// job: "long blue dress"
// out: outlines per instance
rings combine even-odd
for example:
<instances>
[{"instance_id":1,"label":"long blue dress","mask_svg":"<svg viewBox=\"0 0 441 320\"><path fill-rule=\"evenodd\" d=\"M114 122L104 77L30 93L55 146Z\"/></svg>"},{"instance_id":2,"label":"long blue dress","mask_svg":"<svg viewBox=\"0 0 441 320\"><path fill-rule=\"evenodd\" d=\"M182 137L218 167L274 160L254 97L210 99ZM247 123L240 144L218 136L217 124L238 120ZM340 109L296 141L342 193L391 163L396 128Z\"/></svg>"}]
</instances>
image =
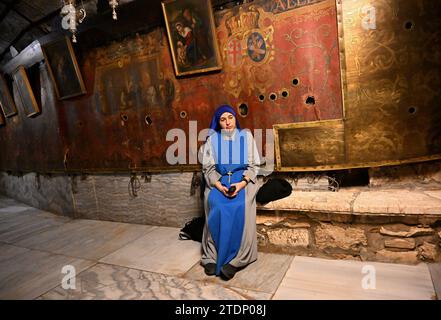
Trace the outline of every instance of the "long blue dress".
<instances>
[{"instance_id":1,"label":"long blue dress","mask_svg":"<svg viewBox=\"0 0 441 320\"><path fill-rule=\"evenodd\" d=\"M217 273L223 265L228 263L237 268L245 267L257 259L256 206L255 198L258 188L256 179L259 169L260 159L256 144L250 131L245 129L239 132L246 138L246 144L238 144L236 133L232 136L219 141L220 133L211 134L201 149L204 178L206 182L204 190L204 209L207 222L205 226L203 235L201 265L212 263L217 264ZM233 198L227 198L214 186L219 179L227 188L232 183L238 182L242 179L242 175L246 175L250 179L250 183ZM229 182L227 171L233 172ZM228 139L232 139L231 148Z\"/></svg>"},{"instance_id":2,"label":"long blue dress","mask_svg":"<svg viewBox=\"0 0 441 320\"><path fill-rule=\"evenodd\" d=\"M238 253L241 243L245 220L245 189L241 189L237 195L233 198L227 197L217 189L215 187L210 193L208 199L208 203L210 210L208 217L208 226L217 251L216 274L219 275L222 266L230 262ZM227 137L218 132L211 137L211 143L213 155L215 162L216 170L221 176L220 180L223 185L229 188L231 184L240 182L247 167L248 162L247 149L247 137L241 131L236 130L234 139L226 139Z\"/></svg>"}]
</instances>

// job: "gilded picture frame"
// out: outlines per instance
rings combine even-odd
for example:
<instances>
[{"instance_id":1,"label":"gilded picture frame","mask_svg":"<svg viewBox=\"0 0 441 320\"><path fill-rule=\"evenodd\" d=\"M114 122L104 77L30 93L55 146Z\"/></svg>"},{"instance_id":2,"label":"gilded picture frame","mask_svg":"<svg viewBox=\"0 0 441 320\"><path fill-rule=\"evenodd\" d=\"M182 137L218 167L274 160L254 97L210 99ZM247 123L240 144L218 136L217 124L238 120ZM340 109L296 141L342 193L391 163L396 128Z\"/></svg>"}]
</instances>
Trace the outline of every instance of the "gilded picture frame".
<instances>
[{"instance_id":1,"label":"gilded picture frame","mask_svg":"<svg viewBox=\"0 0 441 320\"><path fill-rule=\"evenodd\" d=\"M18 95L21 101L21 104L26 115L30 117L34 116L40 113L41 111L34 94L25 69L21 64L15 71L12 75L14 81L17 87Z\"/></svg>"},{"instance_id":2,"label":"gilded picture frame","mask_svg":"<svg viewBox=\"0 0 441 320\"><path fill-rule=\"evenodd\" d=\"M17 109L4 76L0 74L0 107L5 117L9 117L13 116L17 114Z\"/></svg>"},{"instance_id":3,"label":"gilded picture frame","mask_svg":"<svg viewBox=\"0 0 441 320\"><path fill-rule=\"evenodd\" d=\"M70 98L81 95L86 93L86 89L70 39L66 37L64 37L43 45L42 46L42 50L55 90L58 99L61 100Z\"/></svg>"},{"instance_id":4,"label":"gilded picture frame","mask_svg":"<svg viewBox=\"0 0 441 320\"><path fill-rule=\"evenodd\" d=\"M176 76L192 75L199 73L203 73L222 69L222 62L217 39L212 6L210 0L167 0L162 2L162 6L167 32L174 68Z\"/></svg>"}]
</instances>

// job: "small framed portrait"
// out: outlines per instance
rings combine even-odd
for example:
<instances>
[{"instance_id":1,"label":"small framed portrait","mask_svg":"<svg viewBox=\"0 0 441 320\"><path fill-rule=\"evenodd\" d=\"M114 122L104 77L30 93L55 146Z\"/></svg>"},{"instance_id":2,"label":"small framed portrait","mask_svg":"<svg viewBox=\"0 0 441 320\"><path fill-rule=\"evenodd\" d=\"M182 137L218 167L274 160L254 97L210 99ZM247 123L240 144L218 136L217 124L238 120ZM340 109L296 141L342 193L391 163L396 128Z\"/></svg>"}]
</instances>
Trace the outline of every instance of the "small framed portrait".
<instances>
[{"instance_id":1,"label":"small framed portrait","mask_svg":"<svg viewBox=\"0 0 441 320\"><path fill-rule=\"evenodd\" d=\"M12 76L15 83L17 87L18 96L23 107L25 114L29 117L35 116L40 113L40 108L38 104L29 81L25 68L23 66L19 66L13 74Z\"/></svg>"},{"instance_id":2,"label":"small framed portrait","mask_svg":"<svg viewBox=\"0 0 441 320\"><path fill-rule=\"evenodd\" d=\"M222 69L220 54L215 29L212 6L210 0L168 0L162 2L162 6L175 72L177 76L181 76L218 70Z\"/></svg>"},{"instance_id":3,"label":"small framed portrait","mask_svg":"<svg viewBox=\"0 0 441 320\"><path fill-rule=\"evenodd\" d=\"M17 114L17 110L13 99L10 92L8 85L4 76L0 74L0 109L2 110L5 117L10 117Z\"/></svg>"},{"instance_id":4,"label":"small framed portrait","mask_svg":"<svg viewBox=\"0 0 441 320\"><path fill-rule=\"evenodd\" d=\"M63 38L53 41L42 46L42 50L48 67L49 73L52 79L58 99L62 100L87 93L85 87L72 45L70 41L67 37L63 37Z\"/></svg>"}]
</instances>

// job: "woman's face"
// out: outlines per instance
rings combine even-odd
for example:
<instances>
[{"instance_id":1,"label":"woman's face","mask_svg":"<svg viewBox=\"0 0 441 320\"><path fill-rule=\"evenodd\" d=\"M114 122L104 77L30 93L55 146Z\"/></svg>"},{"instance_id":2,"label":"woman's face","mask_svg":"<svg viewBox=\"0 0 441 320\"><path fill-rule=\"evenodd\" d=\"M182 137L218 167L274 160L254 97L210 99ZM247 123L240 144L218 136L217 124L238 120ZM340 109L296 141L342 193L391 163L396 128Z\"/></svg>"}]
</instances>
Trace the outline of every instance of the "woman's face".
<instances>
[{"instance_id":1,"label":"woman's face","mask_svg":"<svg viewBox=\"0 0 441 320\"><path fill-rule=\"evenodd\" d=\"M220 123L221 129L225 130L230 131L236 128L236 120L233 114L229 113L230 112L226 112L221 115L219 123Z\"/></svg>"}]
</instances>

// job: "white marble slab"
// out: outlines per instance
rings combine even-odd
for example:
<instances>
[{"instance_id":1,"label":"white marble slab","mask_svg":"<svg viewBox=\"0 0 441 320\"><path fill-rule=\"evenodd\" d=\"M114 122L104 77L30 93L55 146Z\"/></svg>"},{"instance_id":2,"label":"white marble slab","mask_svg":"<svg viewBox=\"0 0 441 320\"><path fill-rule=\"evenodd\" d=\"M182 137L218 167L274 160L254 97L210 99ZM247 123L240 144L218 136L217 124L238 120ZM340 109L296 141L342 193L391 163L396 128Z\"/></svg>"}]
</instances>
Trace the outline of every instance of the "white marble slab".
<instances>
[{"instance_id":1,"label":"white marble slab","mask_svg":"<svg viewBox=\"0 0 441 320\"><path fill-rule=\"evenodd\" d=\"M189 241L179 240L179 228L163 227L157 227L151 232L122 248L100 260L105 263L154 272L171 275L179 275L185 273L196 263L201 260L201 243L189 240Z\"/></svg>"},{"instance_id":2,"label":"white marble slab","mask_svg":"<svg viewBox=\"0 0 441 320\"><path fill-rule=\"evenodd\" d=\"M384 300L396 299L401 300L429 300L434 298L434 290L427 265L421 264L416 266L371 262L365 262L341 260L329 260L296 256L293 261L282 282L274 295L273 299L281 299L290 300L294 299L337 300L369 300L373 299ZM375 273L375 281L375 289L363 288L363 280ZM373 284L373 282L364 281L364 283Z\"/></svg>"},{"instance_id":3,"label":"white marble slab","mask_svg":"<svg viewBox=\"0 0 441 320\"><path fill-rule=\"evenodd\" d=\"M119 249L134 240L150 232L155 227L140 225L103 221L85 220L79 219L31 236L17 242L16 244L23 247L47 251L54 253L75 257L93 260L98 260L107 255Z\"/></svg>"},{"instance_id":4,"label":"white marble slab","mask_svg":"<svg viewBox=\"0 0 441 320\"><path fill-rule=\"evenodd\" d=\"M63 278L67 275L62 272L62 268L67 265L73 266L77 274L95 264L95 262L58 255L53 254L36 250L31 250L19 247L4 244L0 244L0 299L34 299L61 284Z\"/></svg>"},{"instance_id":5,"label":"white marble slab","mask_svg":"<svg viewBox=\"0 0 441 320\"><path fill-rule=\"evenodd\" d=\"M0 241L12 244L31 236L50 229L51 228L59 226L72 220L69 218L55 215L36 209L32 209L21 212L9 212L0 215Z\"/></svg>"},{"instance_id":6,"label":"white marble slab","mask_svg":"<svg viewBox=\"0 0 441 320\"><path fill-rule=\"evenodd\" d=\"M284 255L268 253L263 253L259 252L257 261L249 265L235 274L234 278L228 281L224 281L219 277L206 275L203 268L200 264L197 264L183 276L186 278L203 281L207 281L228 286L273 294L278 287L288 268L290 267L293 257L289 255Z\"/></svg>"},{"instance_id":7,"label":"white marble slab","mask_svg":"<svg viewBox=\"0 0 441 320\"><path fill-rule=\"evenodd\" d=\"M271 298L269 294L225 287L201 281L196 281L155 273L104 264L98 264L93 267L80 274L77 278L78 287L74 290L65 290L60 286L41 296L39 299L96 299L101 300L106 299L133 300L147 299L184 300L199 300L204 299L217 300L219 299L226 300L267 299Z\"/></svg>"}]
</instances>

